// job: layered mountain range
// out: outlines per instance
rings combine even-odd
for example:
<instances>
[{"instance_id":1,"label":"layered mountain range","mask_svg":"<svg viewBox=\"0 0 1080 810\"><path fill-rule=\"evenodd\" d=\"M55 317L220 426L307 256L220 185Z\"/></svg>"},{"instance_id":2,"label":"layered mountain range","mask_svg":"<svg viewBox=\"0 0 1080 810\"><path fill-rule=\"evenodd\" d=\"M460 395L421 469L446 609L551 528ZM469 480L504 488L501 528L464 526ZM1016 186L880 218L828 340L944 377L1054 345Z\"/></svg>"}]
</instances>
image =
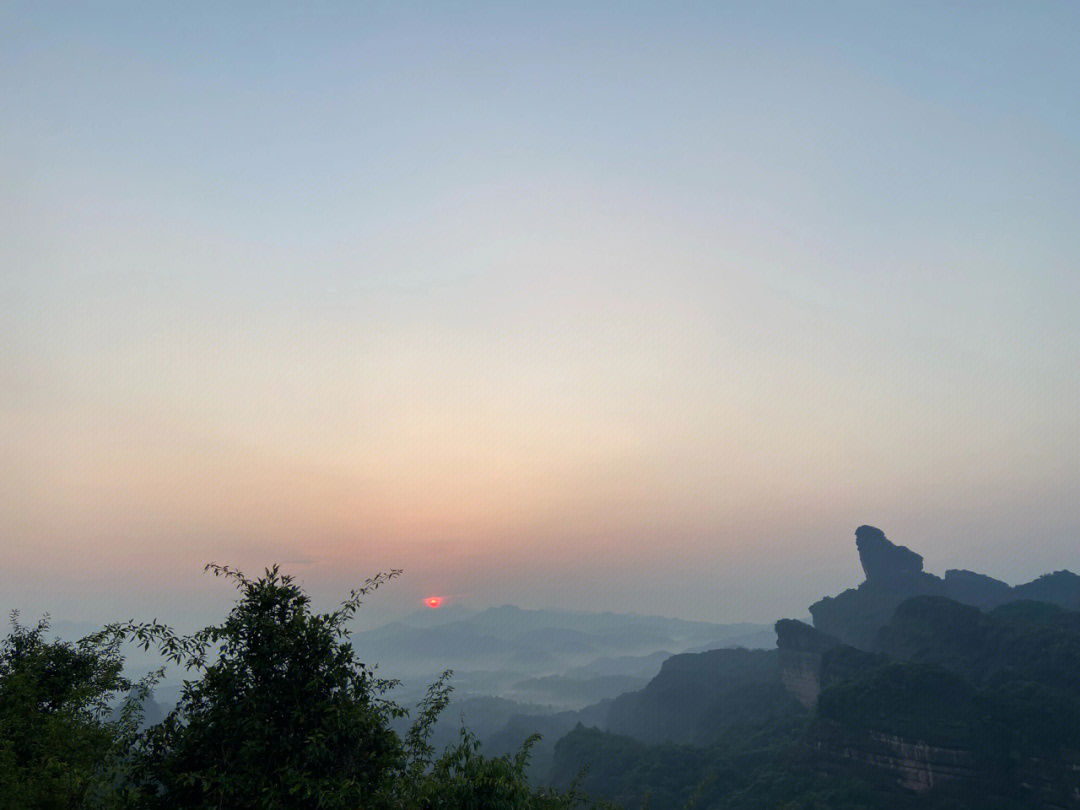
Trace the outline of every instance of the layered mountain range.
<instances>
[{"instance_id":1,"label":"layered mountain range","mask_svg":"<svg viewBox=\"0 0 1080 810\"><path fill-rule=\"evenodd\" d=\"M726 649L672 656L645 688L617 697L590 723L584 722L555 744L551 782L565 787L587 765L584 788L634 807L648 795L651 807L676 808L687 805L723 808L793 807L864 808L1080 808L1080 576L1061 570L1016 587L972 571L950 570L942 579L925 572L920 554L889 541L881 530L865 525L856 531L856 547L867 579L858 586L810 606L813 625L790 619L776 623L777 645L773 650Z\"/></svg>"}]
</instances>

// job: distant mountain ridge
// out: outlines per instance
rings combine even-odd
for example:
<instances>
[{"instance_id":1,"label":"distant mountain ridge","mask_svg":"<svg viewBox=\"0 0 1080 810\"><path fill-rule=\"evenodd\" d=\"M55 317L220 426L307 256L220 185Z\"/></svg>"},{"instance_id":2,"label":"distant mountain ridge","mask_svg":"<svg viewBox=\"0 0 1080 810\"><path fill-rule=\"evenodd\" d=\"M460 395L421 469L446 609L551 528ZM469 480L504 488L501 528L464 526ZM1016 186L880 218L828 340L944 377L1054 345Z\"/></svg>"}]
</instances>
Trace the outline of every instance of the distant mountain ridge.
<instances>
[{"instance_id":1,"label":"distant mountain ridge","mask_svg":"<svg viewBox=\"0 0 1080 810\"><path fill-rule=\"evenodd\" d=\"M771 626L746 623L722 624L646 615L607 612L593 613L547 609L532 610L506 605L473 612L457 609L447 613L446 622L433 617L441 611L428 610L378 628L352 634L355 647L379 663L382 670L406 678L426 678L448 667L456 672L503 671L519 682L523 676L561 675L611 659L648 657L664 651L665 656L693 649L709 649L737 643L746 646L772 647L775 637ZM637 675L620 669L593 674L597 675Z\"/></svg>"},{"instance_id":2,"label":"distant mountain ridge","mask_svg":"<svg viewBox=\"0 0 1080 810\"><path fill-rule=\"evenodd\" d=\"M971 571L951 569L941 578L923 571L923 557L904 546L895 545L877 527L862 525L856 531L856 545L866 578L857 588L848 589L834 597L824 597L809 608L816 629L852 646L868 649L873 646L877 631L888 621L899 604L912 596L939 596L987 610L1012 601L1028 599L1055 604L1069 610L1080 610L1080 577L1066 570L1044 575L1031 582L1016 586Z\"/></svg>"}]
</instances>

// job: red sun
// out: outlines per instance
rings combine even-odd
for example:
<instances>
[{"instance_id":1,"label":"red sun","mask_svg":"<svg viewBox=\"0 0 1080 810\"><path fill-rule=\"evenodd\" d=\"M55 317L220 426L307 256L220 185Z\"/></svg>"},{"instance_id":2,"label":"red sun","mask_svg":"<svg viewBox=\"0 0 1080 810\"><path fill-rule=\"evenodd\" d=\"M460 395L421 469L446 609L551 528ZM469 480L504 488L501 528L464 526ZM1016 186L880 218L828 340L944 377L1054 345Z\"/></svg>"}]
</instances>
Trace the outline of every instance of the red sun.
<instances>
[{"instance_id":1,"label":"red sun","mask_svg":"<svg viewBox=\"0 0 1080 810\"><path fill-rule=\"evenodd\" d=\"M430 608L435 609L440 607L443 601L442 597L434 596L425 599L424 601L426 605Z\"/></svg>"}]
</instances>

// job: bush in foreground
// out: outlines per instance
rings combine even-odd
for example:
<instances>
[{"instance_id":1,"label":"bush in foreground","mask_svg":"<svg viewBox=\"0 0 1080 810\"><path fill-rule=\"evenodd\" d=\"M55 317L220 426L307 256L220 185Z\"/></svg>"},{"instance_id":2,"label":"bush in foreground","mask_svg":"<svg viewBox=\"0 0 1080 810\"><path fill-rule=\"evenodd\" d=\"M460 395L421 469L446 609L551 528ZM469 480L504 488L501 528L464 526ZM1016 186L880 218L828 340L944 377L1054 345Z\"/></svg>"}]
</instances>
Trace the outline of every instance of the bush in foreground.
<instances>
[{"instance_id":1,"label":"bush in foreground","mask_svg":"<svg viewBox=\"0 0 1080 810\"><path fill-rule=\"evenodd\" d=\"M464 730L459 743L437 756L428 742L430 731L449 698L449 671L433 685L404 738L393 731L391 721L408 713L385 696L394 683L377 677L349 643L347 625L365 596L401 573L394 571L371 578L334 611L315 614L303 589L275 566L254 580L226 567L211 565L207 569L232 581L240 593L237 603L223 622L183 638L158 622L115 624L76 645L45 641L46 624L29 630L18 625L0 647L0 809L98 807L257 810L428 810L482 808L513 810L561 810L585 803L573 792L533 791L525 772L531 739L515 757L484 757L476 740ZM138 701L120 698L133 687L121 674L120 645L127 639L158 650L196 676L185 682L178 704L162 722L136 734Z\"/></svg>"}]
</instances>

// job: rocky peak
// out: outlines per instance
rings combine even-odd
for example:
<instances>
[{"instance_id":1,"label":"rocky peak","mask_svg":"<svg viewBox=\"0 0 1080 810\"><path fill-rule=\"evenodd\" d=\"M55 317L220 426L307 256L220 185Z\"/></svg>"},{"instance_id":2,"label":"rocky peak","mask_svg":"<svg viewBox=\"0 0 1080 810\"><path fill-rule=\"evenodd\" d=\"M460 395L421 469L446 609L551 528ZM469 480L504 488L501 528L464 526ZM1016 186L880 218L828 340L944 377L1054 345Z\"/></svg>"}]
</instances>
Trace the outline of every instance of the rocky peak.
<instances>
[{"instance_id":1,"label":"rocky peak","mask_svg":"<svg viewBox=\"0 0 1080 810\"><path fill-rule=\"evenodd\" d=\"M904 546L898 546L888 540L883 532L875 527L864 525L856 529L856 544L862 566L868 581L883 580L890 580L907 575L921 574L923 567L923 557Z\"/></svg>"}]
</instances>

